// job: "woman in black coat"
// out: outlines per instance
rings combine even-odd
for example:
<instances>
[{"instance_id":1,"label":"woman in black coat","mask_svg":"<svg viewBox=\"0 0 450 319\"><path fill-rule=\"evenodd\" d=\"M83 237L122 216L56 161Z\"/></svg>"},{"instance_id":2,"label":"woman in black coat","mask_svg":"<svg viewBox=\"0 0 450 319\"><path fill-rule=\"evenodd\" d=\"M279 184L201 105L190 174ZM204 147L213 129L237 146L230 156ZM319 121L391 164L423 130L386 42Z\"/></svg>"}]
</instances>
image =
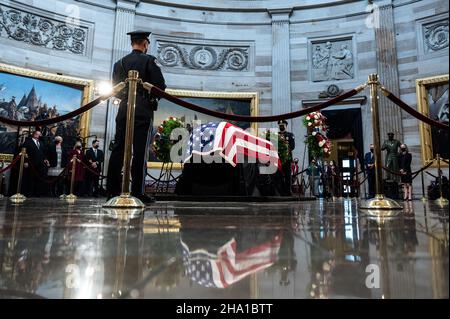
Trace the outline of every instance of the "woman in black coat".
<instances>
[{"instance_id":1,"label":"woman in black coat","mask_svg":"<svg viewBox=\"0 0 450 319\"><path fill-rule=\"evenodd\" d=\"M401 176L401 183L403 184L404 196L404 200L412 201L412 177L411 168L412 156L409 152L406 144L401 144L400 148L399 165Z\"/></svg>"}]
</instances>

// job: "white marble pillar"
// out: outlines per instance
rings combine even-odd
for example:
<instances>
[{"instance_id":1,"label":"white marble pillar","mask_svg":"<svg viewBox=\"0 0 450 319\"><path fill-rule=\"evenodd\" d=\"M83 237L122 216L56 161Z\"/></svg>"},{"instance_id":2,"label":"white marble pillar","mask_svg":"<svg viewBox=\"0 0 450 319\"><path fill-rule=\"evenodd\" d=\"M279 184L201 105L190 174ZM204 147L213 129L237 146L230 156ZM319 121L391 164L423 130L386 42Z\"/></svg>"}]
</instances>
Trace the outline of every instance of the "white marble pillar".
<instances>
[{"instance_id":1,"label":"white marble pillar","mask_svg":"<svg viewBox=\"0 0 450 319\"><path fill-rule=\"evenodd\" d=\"M287 9L283 9L269 10L272 20L272 114L279 114L291 112L291 92L290 69L290 25L289 18L292 11L292 7ZM291 120L287 122L291 125Z\"/></svg>"},{"instance_id":2,"label":"white marble pillar","mask_svg":"<svg viewBox=\"0 0 450 319\"><path fill-rule=\"evenodd\" d=\"M131 51L130 38L127 33L134 30L134 23L136 7L140 0L117 0L114 33L114 37L112 54L111 77L113 64ZM109 160L110 152L108 149L109 143L114 139L115 129L115 120L118 110L118 106L114 105L113 104L111 99L108 105L108 113L106 121L105 152L105 167L104 174L106 174Z\"/></svg>"}]
</instances>

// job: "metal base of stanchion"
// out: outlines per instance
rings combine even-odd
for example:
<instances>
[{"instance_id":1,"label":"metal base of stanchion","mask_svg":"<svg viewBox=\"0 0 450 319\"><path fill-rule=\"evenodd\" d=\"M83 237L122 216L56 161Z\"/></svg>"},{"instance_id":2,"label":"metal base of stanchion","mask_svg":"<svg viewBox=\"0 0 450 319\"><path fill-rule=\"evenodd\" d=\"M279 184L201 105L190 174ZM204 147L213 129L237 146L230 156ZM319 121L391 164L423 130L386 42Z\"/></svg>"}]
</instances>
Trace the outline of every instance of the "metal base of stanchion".
<instances>
[{"instance_id":1,"label":"metal base of stanchion","mask_svg":"<svg viewBox=\"0 0 450 319\"><path fill-rule=\"evenodd\" d=\"M73 194L70 194L65 196L65 200L70 204L74 204L77 199L77 196Z\"/></svg>"},{"instance_id":2,"label":"metal base of stanchion","mask_svg":"<svg viewBox=\"0 0 450 319\"><path fill-rule=\"evenodd\" d=\"M426 202L429 200L425 197L422 197L421 200L424 204Z\"/></svg>"},{"instance_id":3,"label":"metal base of stanchion","mask_svg":"<svg viewBox=\"0 0 450 319\"><path fill-rule=\"evenodd\" d=\"M128 221L132 219L135 219L143 217L144 208L118 208L120 209L112 208L105 208L105 207L101 209L109 218L122 221Z\"/></svg>"},{"instance_id":4,"label":"metal base of stanchion","mask_svg":"<svg viewBox=\"0 0 450 319\"><path fill-rule=\"evenodd\" d=\"M63 194L59 196L59 199L62 200L66 200L67 195L65 194Z\"/></svg>"},{"instance_id":5,"label":"metal base of stanchion","mask_svg":"<svg viewBox=\"0 0 450 319\"><path fill-rule=\"evenodd\" d=\"M442 197L438 198L436 201L435 199L435 203L441 206L444 206L449 204L449 202L446 198Z\"/></svg>"},{"instance_id":6,"label":"metal base of stanchion","mask_svg":"<svg viewBox=\"0 0 450 319\"><path fill-rule=\"evenodd\" d=\"M399 211L404 208L401 206L394 200L384 197L384 195L378 194L374 198L367 200L361 204L360 209L363 209L369 215L376 217L393 217L398 215Z\"/></svg>"},{"instance_id":7,"label":"metal base of stanchion","mask_svg":"<svg viewBox=\"0 0 450 319\"><path fill-rule=\"evenodd\" d=\"M145 208L145 204L140 200L139 199L128 194L122 194L122 195L114 197L107 201L103 206L105 208L117 208L121 209L134 208Z\"/></svg>"},{"instance_id":8,"label":"metal base of stanchion","mask_svg":"<svg viewBox=\"0 0 450 319\"><path fill-rule=\"evenodd\" d=\"M17 193L13 195L10 198L11 201L16 204L23 203L26 199L26 198L23 194Z\"/></svg>"},{"instance_id":9,"label":"metal base of stanchion","mask_svg":"<svg viewBox=\"0 0 450 319\"><path fill-rule=\"evenodd\" d=\"M6 197L2 194L0 194L0 200L5 198Z\"/></svg>"}]
</instances>

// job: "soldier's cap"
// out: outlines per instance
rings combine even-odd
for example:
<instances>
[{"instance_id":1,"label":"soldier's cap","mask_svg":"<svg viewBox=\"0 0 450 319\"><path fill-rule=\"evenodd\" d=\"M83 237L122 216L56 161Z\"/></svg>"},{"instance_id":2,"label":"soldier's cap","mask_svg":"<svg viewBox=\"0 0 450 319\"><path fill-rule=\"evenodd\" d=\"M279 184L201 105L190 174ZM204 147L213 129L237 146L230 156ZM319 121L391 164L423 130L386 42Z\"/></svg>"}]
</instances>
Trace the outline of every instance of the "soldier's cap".
<instances>
[{"instance_id":1,"label":"soldier's cap","mask_svg":"<svg viewBox=\"0 0 450 319\"><path fill-rule=\"evenodd\" d=\"M278 123L278 125L283 125L281 124L288 125L288 122L285 120L279 120Z\"/></svg>"},{"instance_id":2,"label":"soldier's cap","mask_svg":"<svg viewBox=\"0 0 450 319\"><path fill-rule=\"evenodd\" d=\"M131 41L140 40L146 40L150 43L149 36L152 33L148 31L139 30L135 30L137 31L128 32L127 35L130 35Z\"/></svg>"}]
</instances>

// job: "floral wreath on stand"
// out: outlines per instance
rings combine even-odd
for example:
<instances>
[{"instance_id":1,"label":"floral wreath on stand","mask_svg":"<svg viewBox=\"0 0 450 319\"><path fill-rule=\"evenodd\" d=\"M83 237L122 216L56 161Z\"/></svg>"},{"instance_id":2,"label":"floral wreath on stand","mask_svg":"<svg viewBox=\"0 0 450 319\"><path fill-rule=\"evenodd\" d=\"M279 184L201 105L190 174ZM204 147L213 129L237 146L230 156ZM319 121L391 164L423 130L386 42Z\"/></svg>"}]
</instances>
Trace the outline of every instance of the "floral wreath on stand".
<instances>
[{"instance_id":1,"label":"floral wreath on stand","mask_svg":"<svg viewBox=\"0 0 450 319\"><path fill-rule=\"evenodd\" d=\"M285 164L287 162L291 160L290 155L288 144L288 143L284 138L284 137L269 130L267 130L265 134L265 138L269 141L274 140L278 140L278 154L281 164Z\"/></svg>"},{"instance_id":2,"label":"floral wreath on stand","mask_svg":"<svg viewBox=\"0 0 450 319\"><path fill-rule=\"evenodd\" d=\"M158 126L158 131L154 137L153 146L155 153L156 157L163 162L171 162L170 155L170 151L173 145L179 141L175 140L171 140L170 137L172 130L176 128L183 127L182 121L175 117L169 117L168 119L164 120L162 124Z\"/></svg>"},{"instance_id":3,"label":"floral wreath on stand","mask_svg":"<svg viewBox=\"0 0 450 319\"><path fill-rule=\"evenodd\" d=\"M307 134L305 142L307 145L310 153L313 158L322 158L330 155L332 146L331 141L327 137L328 127L326 124L326 117L320 112L312 112L305 116L303 121L304 125L307 129Z\"/></svg>"}]
</instances>

